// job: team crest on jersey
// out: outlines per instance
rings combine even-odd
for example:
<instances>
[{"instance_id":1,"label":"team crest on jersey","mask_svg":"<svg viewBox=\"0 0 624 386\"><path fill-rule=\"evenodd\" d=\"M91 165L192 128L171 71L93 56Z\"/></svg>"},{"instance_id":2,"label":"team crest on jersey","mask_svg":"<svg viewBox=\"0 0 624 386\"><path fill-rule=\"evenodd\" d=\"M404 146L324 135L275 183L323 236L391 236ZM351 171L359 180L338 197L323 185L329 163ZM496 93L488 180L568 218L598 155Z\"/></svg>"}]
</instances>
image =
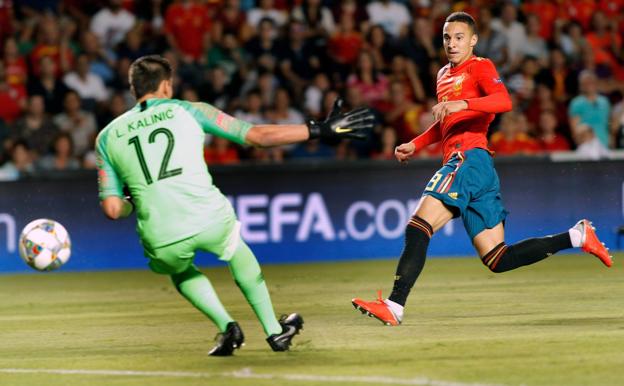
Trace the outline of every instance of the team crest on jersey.
<instances>
[{"instance_id":1,"label":"team crest on jersey","mask_svg":"<svg viewBox=\"0 0 624 386\"><path fill-rule=\"evenodd\" d=\"M231 116L225 113L221 112L220 111L216 118L216 124L227 131L234 120L235 119Z\"/></svg>"},{"instance_id":2,"label":"team crest on jersey","mask_svg":"<svg viewBox=\"0 0 624 386\"><path fill-rule=\"evenodd\" d=\"M463 85L463 82L465 78L465 74L462 74L456 78L453 85L453 92L457 95L461 94L462 89Z\"/></svg>"}]
</instances>

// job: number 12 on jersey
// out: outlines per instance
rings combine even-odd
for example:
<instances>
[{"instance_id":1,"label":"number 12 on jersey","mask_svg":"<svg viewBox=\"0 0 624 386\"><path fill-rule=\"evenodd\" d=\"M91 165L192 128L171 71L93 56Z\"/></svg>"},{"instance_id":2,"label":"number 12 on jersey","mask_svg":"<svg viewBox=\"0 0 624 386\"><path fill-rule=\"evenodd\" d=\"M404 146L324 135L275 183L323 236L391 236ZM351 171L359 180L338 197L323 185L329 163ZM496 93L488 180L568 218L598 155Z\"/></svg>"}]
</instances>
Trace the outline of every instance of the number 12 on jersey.
<instances>
[{"instance_id":1,"label":"number 12 on jersey","mask_svg":"<svg viewBox=\"0 0 624 386\"><path fill-rule=\"evenodd\" d=\"M167 170L168 165L175 143L175 139L172 132L166 128L158 128L149 134L148 141L151 144L155 142L156 138L159 134L164 134L167 140L167 145L161 164L157 181L182 174L182 168L178 168L170 170ZM143 151L138 136L135 136L129 139L128 144L134 146L141 169L147 184L149 185L153 183L153 179L149 171Z\"/></svg>"}]
</instances>

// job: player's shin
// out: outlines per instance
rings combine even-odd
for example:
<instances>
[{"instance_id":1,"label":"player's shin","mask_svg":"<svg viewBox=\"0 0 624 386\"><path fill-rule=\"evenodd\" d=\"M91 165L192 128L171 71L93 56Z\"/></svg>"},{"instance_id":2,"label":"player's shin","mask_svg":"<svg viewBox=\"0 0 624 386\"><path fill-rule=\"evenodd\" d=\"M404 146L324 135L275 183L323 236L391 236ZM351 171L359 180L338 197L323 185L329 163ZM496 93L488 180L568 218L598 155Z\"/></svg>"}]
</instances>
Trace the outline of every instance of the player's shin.
<instances>
[{"instance_id":1,"label":"player's shin","mask_svg":"<svg viewBox=\"0 0 624 386\"><path fill-rule=\"evenodd\" d=\"M241 240L234 255L229 262L229 267L235 281L243 293L246 299L253 309L261 324L267 336L282 333L282 327L276 318L268 290L259 265L255 256L248 246Z\"/></svg>"},{"instance_id":2,"label":"player's shin","mask_svg":"<svg viewBox=\"0 0 624 386\"><path fill-rule=\"evenodd\" d=\"M194 265L190 265L186 270L180 273L171 275L172 282L178 291L194 306L214 322L218 327L221 332L226 331L228 323L233 322L232 318L225 309L218 297L212 285L206 276L201 273Z\"/></svg>"},{"instance_id":3,"label":"player's shin","mask_svg":"<svg viewBox=\"0 0 624 386\"><path fill-rule=\"evenodd\" d=\"M493 272L499 273L508 271L523 266L532 264L542 260L561 250L565 249L572 248L572 243L568 231L560 234L538 238L533 238L522 241L508 247L504 242L495 247L482 258L483 263Z\"/></svg>"},{"instance_id":4,"label":"player's shin","mask_svg":"<svg viewBox=\"0 0 624 386\"><path fill-rule=\"evenodd\" d=\"M427 250L433 231L431 225L421 218L417 216L413 216L406 228L404 248L400 257L396 272L393 290L388 300L389 300L401 306L405 305L408 296L416 280L420 274L425 264Z\"/></svg>"}]
</instances>

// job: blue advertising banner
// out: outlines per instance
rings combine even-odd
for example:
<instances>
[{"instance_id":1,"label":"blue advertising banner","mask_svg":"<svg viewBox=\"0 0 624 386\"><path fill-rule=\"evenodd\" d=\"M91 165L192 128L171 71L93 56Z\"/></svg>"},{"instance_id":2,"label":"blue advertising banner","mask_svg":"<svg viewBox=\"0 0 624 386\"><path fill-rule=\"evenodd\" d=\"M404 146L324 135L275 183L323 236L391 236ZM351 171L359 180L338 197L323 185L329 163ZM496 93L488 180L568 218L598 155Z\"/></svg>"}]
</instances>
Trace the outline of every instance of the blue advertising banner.
<instances>
[{"instance_id":1,"label":"blue advertising banner","mask_svg":"<svg viewBox=\"0 0 624 386\"><path fill-rule=\"evenodd\" d=\"M359 163L244 166L211 168L215 182L232 203L241 221L241 232L262 263L273 263L396 257L401 252L404 227L417 204L422 190L440 165L432 161L416 161L407 165L379 162L363 162ZM506 222L506 242L511 243L530 237L565 231L580 218L588 217L595 222L600 237L612 248L616 245L616 228L624 223L623 203L624 161L592 162L553 162L542 159L497 159L496 163L501 181L504 202L510 214ZM134 217L118 221L107 220L100 211L97 195L96 176L89 174L50 179L0 183L0 272L30 271L17 254L17 241L21 228L35 218L51 218L61 222L68 230L73 244L72 257L63 270L87 270L145 268L146 262L134 228ZM454 220L434 236L429 251L431 256L475 256L474 251L460 221ZM202 254L197 262L201 265L218 264L214 257Z\"/></svg>"}]
</instances>

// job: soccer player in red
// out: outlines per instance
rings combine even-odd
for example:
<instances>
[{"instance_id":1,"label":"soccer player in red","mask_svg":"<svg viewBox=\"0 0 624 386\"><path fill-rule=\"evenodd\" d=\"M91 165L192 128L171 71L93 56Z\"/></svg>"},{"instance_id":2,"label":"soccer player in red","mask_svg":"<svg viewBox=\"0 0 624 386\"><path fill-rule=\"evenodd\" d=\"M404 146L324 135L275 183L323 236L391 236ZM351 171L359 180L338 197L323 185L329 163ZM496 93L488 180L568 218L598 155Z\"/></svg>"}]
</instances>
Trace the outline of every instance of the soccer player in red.
<instances>
[{"instance_id":1,"label":"soccer player in red","mask_svg":"<svg viewBox=\"0 0 624 386\"><path fill-rule=\"evenodd\" d=\"M406 228L404 248L398 263L392 292L389 298L382 300L380 291L376 301L367 301L357 298L352 300L353 305L363 313L374 316L388 326L401 324L404 306L411 290L424 265L430 237L453 218L461 217L465 228L481 260L491 271L499 273L537 262L563 249L578 247L596 256L608 267L613 261L607 249L598 239L590 222L583 219L566 232L545 237L528 239L509 246L504 241L504 223L507 213L502 203L499 180L493 165L491 152L487 148L487 129L496 114L511 110L511 100L491 61L472 55L478 39L473 18L465 12L457 12L448 16L443 27L443 42L449 63L439 71L437 79L438 104L431 109L436 121L430 128L410 142L399 145L395 150L396 159L404 163L418 150L442 140L444 164L434 175L426 186L420 203Z\"/></svg>"}]
</instances>

